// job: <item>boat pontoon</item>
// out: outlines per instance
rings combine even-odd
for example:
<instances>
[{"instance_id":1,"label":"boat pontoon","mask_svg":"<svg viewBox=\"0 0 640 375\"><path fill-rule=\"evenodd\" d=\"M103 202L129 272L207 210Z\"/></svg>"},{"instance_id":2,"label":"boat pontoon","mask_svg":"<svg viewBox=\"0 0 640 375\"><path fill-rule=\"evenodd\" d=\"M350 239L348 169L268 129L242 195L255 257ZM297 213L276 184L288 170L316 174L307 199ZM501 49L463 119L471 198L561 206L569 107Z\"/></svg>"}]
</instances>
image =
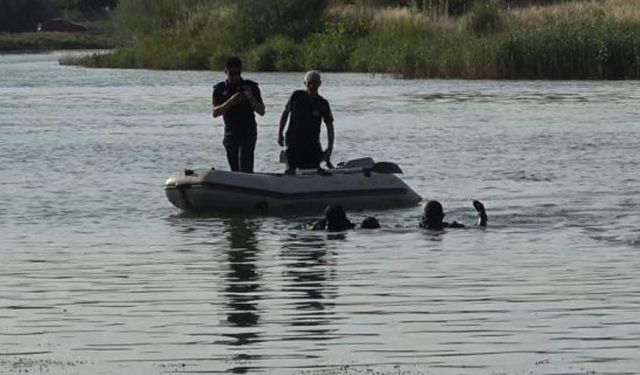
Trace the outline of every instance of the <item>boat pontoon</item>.
<instances>
[{"instance_id":1,"label":"boat pontoon","mask_svg":"<svg viewBox=\"0 0 640 375\"><path fill-rule=\"evenodd\" d=\"M165 183L164 187L167 197L172 204L185 211L202 212L223 212L230 211L263 214L272 214L292 212L317 212L328 205L339 205L348 210L358 210L378 208L408 207L417 205L422 198L395 174L402 172L396 164L387 162L375 163L371 157L349 161L323 173L316 170L302 170L293 175L281 173L245 173L208 169L185 170L171 174Z\"/></svg>"}]
</instances>

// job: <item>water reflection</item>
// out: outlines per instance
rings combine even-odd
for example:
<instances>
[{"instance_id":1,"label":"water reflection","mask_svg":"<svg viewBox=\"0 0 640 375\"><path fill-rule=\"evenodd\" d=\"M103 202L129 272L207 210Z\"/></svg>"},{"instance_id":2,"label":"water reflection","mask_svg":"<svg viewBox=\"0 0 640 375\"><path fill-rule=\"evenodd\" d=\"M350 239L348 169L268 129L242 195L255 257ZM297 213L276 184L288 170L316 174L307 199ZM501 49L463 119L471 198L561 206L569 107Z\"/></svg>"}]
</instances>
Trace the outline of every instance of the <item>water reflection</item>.
<instances>
[{"instance_id":1,"label":"water reflection","mask_svg":"<svg viewBox=\"0 0 640 375\"><path fill-rule=\"evenodd\" d=\"M232 363L246 363L260 359L260 355L252 355L247 348L261 341L260 332L257 328L260 320L258 305L260 298L260 274L257 269L256 261L260 251L257 245L256 233L261 229L258 221L251 221L240 218L233 218L225 222L225 231L229 245L226 251L229 265L229 271L225 277L225 286L223 295L227 298L227 321L236 328L233 332L225 335L233 340L228 343L235 350L243 348L233 356ZM228 370L233 373L246 373L251 369L246 366L236 366Z\"/></svg>"},{"instance_id":2,"label":"water reflection","mask_svg":"<svg viewBox=\"0 0 640 375\"><path fill-rule=\"evenodd\" d=\"M283 289L291 299L295 310L288 321L293 330L294 335L288 339L309 340L313 341L331 339L333 330L330 323L335 320L334 301L337 295L336 276L336 258L332 250L344 237L328 238L323 234L298 232L288 235L283 241L282 255L286 262L286 268L284 277L287 283Z\"/></svg>"},{"instance_id":3,"label":"water reflection","mask_svg":"<svg viewBox=\"0 0 640 375\"><path fill-rule=\"evenodd\" d=\"M377 363L371 373L398 373L407 368L380 368L386 364L425 365L411 373L463 374L515 374L638 373L640 284L639 229L638 151L640 140L637 82L388 80L358 75L335 75L328 91L342 125L336 159L368 156L400 163L408 183L423 195L446 202L452 218L469 217L468 198L480 196L491 205L492 227L481 234L464 231L430 234L417 231L418 209L380 212L386 230L372 235L357 231L346 233L348 241L329 239L327 234L292 231L284 218L262 218L259 224L217 216L181 214L164 199L161 184L169 171L187 167L223 166L223 146L211 140L222 135L220 127L203 126L201 99L207 96L207 73L81 70L57 64L59 54L0 56L1 83L2 168L30 172L10 175L0 196L0 286L0 373L79 373L102 374L180 372L186 373L253 372L248 365L272 374L315 373L319 366L352 365L342 373L361 373L353 365ZM295 87L300 75L256 73L266 96L284 104L283 84ZM269 137L259 137L257 170L278 171L277 146ZM278 122L279 113L266 111L265 131Z\"/></svg>"}]
</instances>

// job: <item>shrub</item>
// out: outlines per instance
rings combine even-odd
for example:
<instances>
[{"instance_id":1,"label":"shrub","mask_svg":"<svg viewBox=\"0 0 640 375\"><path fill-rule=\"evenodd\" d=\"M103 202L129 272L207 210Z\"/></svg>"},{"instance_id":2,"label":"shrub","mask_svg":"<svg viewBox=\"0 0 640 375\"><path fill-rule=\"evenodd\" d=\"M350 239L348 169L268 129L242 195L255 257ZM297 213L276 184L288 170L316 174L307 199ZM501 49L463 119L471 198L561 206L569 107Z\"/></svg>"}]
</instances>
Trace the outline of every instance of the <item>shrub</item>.
<instances>
[{"instance_id":1,"label":"shrub","mask_svg":"<svg viewBox=\"0 0 640 375\"><path fill-rule=\"evenodd\" d=\"M504 24L503 14L497 5L486 2L475 6L472 10L466 17L464 25L466 30L476 35L485 35L499 31L503 28Z\"/></svg>"},{"instance_id":2,"label":"shrub","mask_svg":"<svg viewBox=\"0 0 640 375\"><path fill-rule=\"evenodd\" d=\"M300 49L292 39L284 36L277 36L268 40L264 43L258 46L252 50L247 59L247 67L252 70L265 71L294 71L302 69L302 64L300 60Z\"/></svg>"},{"instance_id":3,"label":"shrub","mask_svg":"<svg viewBox=\"0 0 640 375\"><path fill-rule=\"evenodd\" d=\"M119 0L119 4L115 10L115 25L119 38L124 41L137 37L143 37L156 32L166 31L181 23L186 22L194 13L194 9L198 9L202 4L212 3L212 0Z\"/></svg>"},{"instance_id":4,"label":"shrub","mask_svg":"<svg viewBox=\"0 0 640 375\"><path fill-rule=\"evenodd\" d=\"M234 15L235 23L250 39L253 44L259 44L276 35L281 35L291 38L296 41L300 41L307 35L320 29L321 25L320 21L327 4L327 0L234 0L235 11Z\"/></svg>"},{"instance_id":5,"label":"shrub","mask_svg":"<svg viewBox=\"0 0 640 375\"><path fill-rule=\"evenodd\" d=\"M331 71L344 71L348 70L350 57L357 45L357 37L346 33L332 32L318 34L313 34L304 40L302 50L304 66L309 69L317 69Z\"/></svg>"}]
</instances>

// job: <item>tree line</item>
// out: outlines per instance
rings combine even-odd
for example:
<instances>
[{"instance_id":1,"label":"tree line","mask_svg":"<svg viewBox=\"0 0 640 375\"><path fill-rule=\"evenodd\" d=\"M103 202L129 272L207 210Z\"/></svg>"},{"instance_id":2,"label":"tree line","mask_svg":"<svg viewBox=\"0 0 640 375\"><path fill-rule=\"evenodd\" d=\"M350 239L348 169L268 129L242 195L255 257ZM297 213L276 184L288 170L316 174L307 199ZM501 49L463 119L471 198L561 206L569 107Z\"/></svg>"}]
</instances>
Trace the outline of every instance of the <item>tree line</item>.
<instances>
[{"instance_id":1,"label":"tree line","mask_svg":"<svg viewBox=\"0 0 640 375\"><path fill-rule=\"evenodd\" d=\"M60 17L71 11L87 19L93 19L105 15L104 9L114 9L121 3L131 9L141 10L134 17L143 23L166 26L167 19L154 19L158 16L163 17L171 7L182 10L196 6L207 6L226 3L231 4L236 3L239 7L247 9L251 17L257 18L257 24L265 24L258 18L278 18L278 22L295 33L303 28L313 28L314 24L309 20L322 13L324 7L332 5L350 5L364 7L405 7L419 10L442 16L460 16L479 4L505 5L509 7L518 6L544 5L577 0L319 0L187 0L180 1L150 0L121 1L117 0L0 0L0 31L13 32L33 31L38 22L51 18ZM268 28L280 27L278 25L266 24Z\"/></svg>"}]
</instances>

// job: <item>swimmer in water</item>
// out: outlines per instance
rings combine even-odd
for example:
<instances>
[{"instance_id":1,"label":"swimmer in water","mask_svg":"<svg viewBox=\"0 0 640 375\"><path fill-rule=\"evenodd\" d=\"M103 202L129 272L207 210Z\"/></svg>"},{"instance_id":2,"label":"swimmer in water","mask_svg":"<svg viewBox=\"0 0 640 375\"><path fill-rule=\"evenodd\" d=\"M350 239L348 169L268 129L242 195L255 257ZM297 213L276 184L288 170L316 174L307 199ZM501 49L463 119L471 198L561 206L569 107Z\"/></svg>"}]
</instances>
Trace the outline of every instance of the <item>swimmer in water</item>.
<instances>
[{"instance_id":1,"label":"swimmer in water","mask_svg":"<svg viewBox=\"0 0 640 375\"><path fill-rule=\"evenodd\" d=\"M364 229L377 229L381 228L379 221L374 217L370 216L365 218L361 224L361 228Z\"/></svg>"},{"instance_id":2,"label":"swimmer in water","mask_svg":"<svg viewBox=\"0 0 640 375\"><path fill-rule=\"evenodd\" d=\"M339 232L353 229L357 226L349 220L344 210L341 206L328 206L325 210L325 217L313 225L311 229L314 230L326 230L330 232ZM363 229L379 229L380 225L378 221L375 217L370 216L364 219L360 227Z\"/></svg>"},{"instance_id":3,"label":"swimmer in water","mask_svg":"<svg viewBox=\"0 0 640 375\"><path fill-rule=\"evenodd\" d=\"M425 204L422 218L419 226L422 228L436 230L441 230L445 228L464 228L466 225L454 221L450 223L443 221L445 214L442 206L439 201L431 200ZM474 200L473 202L473 206L478 213L478 219L475 225L479 226L486 227L488 220L484 205L480 201Z\"/></svg>"}]
</instances>

